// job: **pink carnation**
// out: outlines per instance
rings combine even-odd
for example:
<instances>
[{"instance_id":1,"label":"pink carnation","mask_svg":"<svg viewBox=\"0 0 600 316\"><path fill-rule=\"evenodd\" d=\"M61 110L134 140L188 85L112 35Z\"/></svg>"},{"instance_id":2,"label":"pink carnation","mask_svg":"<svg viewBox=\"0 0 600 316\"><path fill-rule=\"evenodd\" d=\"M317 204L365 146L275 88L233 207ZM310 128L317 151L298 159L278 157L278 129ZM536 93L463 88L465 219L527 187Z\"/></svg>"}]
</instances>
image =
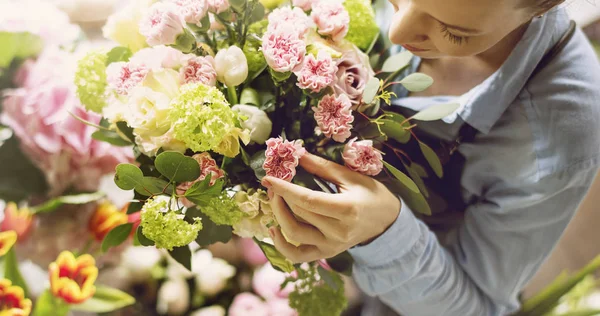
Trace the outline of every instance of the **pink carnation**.
<instances>
[{"instance_id":1,"label":"pink carnation","mask_svg":"<svg viewBox=\"0 0 600 316\"><path fill-rule=\"evenodd\" d=\"M143 65L137 65L126 62L118 62L116 63L111 63L107 69L107 80L110 87L116 92L121 95L128 95L131 90L144 80L149 71L147 67Z\"/></svg>"},{"instance_id":2,"label":"pink carnation","mask_svg":"<svg viewBox=\"0 0 600 316\"><path fill-rule=\"evenodd\" d=\"M306 53L306 44L298 35L297 31L293 28L288 26L286 26L268 31L263 35L262 50L268 65L275 71L284 73L286 72L299 70L301 66Z\"/></svg>"},{"instance_id":3,"label":"pink carnation","mask_svg":"<svg viewBox=\"0 0 600 316\"><path fill-rule=\"evenodd\" d=\"M208 8L205 0L171 0L170 2L174 3L178 8L179 15L183 18L186 23L193 24L198 26L202 26L200 21L206 16Z\"/></svg>"},{"instance_id":4,"label":"pink carnation","mask_svg":"<svg viewBox=\"0 0 600 316\"><path fill-rule=\"evenodd\" d=\"M331 85L334 82L338 68L329 54L325 52L319 52L317 58L310 54L305 58L301 70L295 73L298 78L297 86L303 89L308 89L316 93L320 92L324 88Z\"/></svg>"},{"instance_id":5,"label":"pink carnation","mask_svg":"<svg viewBox=\"0 0 600 316\"><path fill-rule=\"evenodd\" d=\"M298 312L294 309L289 306L289 300L287 299L273 299L266 302L269 309L270 314L268 315L273 316L298 316Z\"/></svg>"},{"instance_id":6,"label":"pink carnation","mask_svg":"<svg viewBox=\"0 0 600 316\"><path fill-rule=\"evenodd\" d=\"M373 147L371 140L367 140L357 141L355 137L346 144L342 155L346 165L349 169L371 176L375 176L379 174L383 168L383 159L382 154Z\"/></svg>"},{"instance_id":7,"label":"pink carnation","mask_svg":"<svg viewBox=\"0 0 600 316\"><path fill-rule=\"evenodd\" d=\"M319 34L324 35L329 35L334 41L338 41L344 38L348 32L348 28L350 21L349 13L347 11L344 7L341 1L320 1L313 5L311 15L314 22L317 25Z\"/></svg>"},{"instance_id":8,"label":"pink carnation","mask_svg":"<svg viewBox=\"0 0 600 316\"><path fill-rule=\"evenodd\" d=\"M152 5L140 22L140 26L139 30L142 35L146 37L147 43L152 46L159 45L170 45L175 44L178 36L184 32L182 18L179 14L177 6L171 3L159 2Z\"/></svg>"},{"instance_id":9,"label":"pink carnation","mask_svg":"<svg viewBox=\"0 0 600 316\"><path fill-rule=\"evenodd\" d=\"M292 4L294 5L292 6L298 7L305 11L307 11L311 10L312 4L315 2L317 2L317 0L293 0Z\"/></svg>"},{"instance_id":10,"label":"pink carnation","mask_svg":"<svg viewBox=\"0 0 600 316\"><path fill-rule=\"evenodd\" d=\"M129 63L137 65L142 65L153 70L157 70L165 68L179 68L184 64L191 55L187 55L174 48L162 45L151 47L142 49L137 52L130 58Z\"/></svg>"},{"instance_id":11,"label":"pink carnation","mask_svg":"<svg viewBox=\"0 0 600 316\"><path fill-rule=\"evenodd\" d=\"M314 112L314 116L320 130L325 136L333 139L338 142L344 142L351 134L352 123L354 119L351 109L352 105L349 98L343 94L339 96L327 95L319 102L318 107L313 108Z\"/></svg>"},{"instance_id":12,"label":"pink carnation","mask_svg":"<svg viewBox=\"0 0 600 316\"><path fill-rule=\"evenodd\" d=\"M206 4L208 5L208 11L215 14L219 14L229 9L230 5L228 0L206 0Z\"/></svg>"},{"instance_id":13,"label":"pink carnation","mask_svg":"<svg viewBox=\"0 0 600 316\"><path fill-rule=\"evenodd\" d=\"M233 301L228 311L228 315L233 316L270 316L268 306L258 297L250 293L241 293L236 296Z\"/></svg>"},{"instance_id":14,"label":"pink carnation","mask_svg":"<svg viewBox=\"0 0 600 316\"><path fill-rule=\"evenodd\" d=\"M311 24L311 20L309 18L302 9L298 8L282 7L284 8L278 8L269 14L268 20L269 22L268 26L268 30L274 30L279 28L285 25L290 26L295 29L298 33L299 37L303 37L308 31Z\"/></svg>"},{"instance_id":15,"label":"pink carnation","mask_svg":"<svg viewBox=\"0 0 600 316\"><path fill-rule=\"evenodd\" d=\"M217 180L224 177L224 171L218 167L216 161L211 158L210 154L205 152L206 153L196 154L192 156L198 163L200 167L201 173L199 177L194 181L181 183L177 188L177 193L181 195L183 194L196 183L204 180L209 175L211 175L211 179L209 185L214 185ZM182 202L186 207L190 207L194 205L192 202L182 197Z\"/></svg>"},{"instance_id":16,"label":"pink carnation","mask_svg":"<svg viewBox=\"0 0 600 316\"><path fill-rule=\"evenodd\" d=\"M267 147L265 154L266 158L263 165L263 169L266 171L266 175L278 178L287 181L291 181L296 174L296 167L298 166L299 160L305 153L305 149L302 147L302 143L298 140L290 142L291 141L285 141L280 137L278 138L272 138L266 141Z\"/></svg>"},{"instance_id":17,"label":"pink carnation","mask_svg":"<svg viewBox=\"0 0 600 316\"><path fill-rule=\"evenodd\" d=\"M182 84L193 83L201 83L210 86L216 86L217 74L214 68L214 62L213 57L209 56L205 57L191 57L183 67L179 70L180 78Z\"/></svg>"}]
</instances>

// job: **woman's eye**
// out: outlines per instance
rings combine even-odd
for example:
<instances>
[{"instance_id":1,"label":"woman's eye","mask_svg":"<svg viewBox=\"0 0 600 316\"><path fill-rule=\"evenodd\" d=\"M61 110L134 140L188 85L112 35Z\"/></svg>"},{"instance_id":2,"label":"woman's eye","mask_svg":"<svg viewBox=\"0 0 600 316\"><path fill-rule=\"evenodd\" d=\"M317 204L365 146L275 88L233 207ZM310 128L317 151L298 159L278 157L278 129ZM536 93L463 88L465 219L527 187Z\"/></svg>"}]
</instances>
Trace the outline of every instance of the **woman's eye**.
<instances>
[{"instance_id":1,"label":"woman's eye","mask_svg":"<svg viewBox=\"0 0 600 316\"><path fill-rule=\"evenodd\" d=\"M449 31L447 26L444 24L440 23L440 30L443 34L444 38L445 38L454 44L458 45L462 45L463 43L468 41L468 37L464 36L459 36L454 34Z\"/></svg>"}]
</instances>

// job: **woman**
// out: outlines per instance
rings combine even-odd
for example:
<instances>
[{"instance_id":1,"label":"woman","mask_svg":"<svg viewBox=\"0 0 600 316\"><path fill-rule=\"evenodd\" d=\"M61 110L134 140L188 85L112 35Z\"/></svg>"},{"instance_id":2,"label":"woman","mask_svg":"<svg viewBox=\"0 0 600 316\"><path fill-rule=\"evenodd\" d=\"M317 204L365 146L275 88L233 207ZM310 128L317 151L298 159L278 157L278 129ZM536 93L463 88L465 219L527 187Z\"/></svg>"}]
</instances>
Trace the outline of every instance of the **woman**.
<instances>
[{"instance_id":1,"label":"woman","mask_svg":"<svg viewBox=\"0 0 600 316\"><path fill-rule=\"evenodd\" d=\"M278 228L271 229L276 248L293 261L308 261L331 257L347 249L355 260L354 277L363 291L383 302L388 310L404 315L505 315L518 310L520 292L548 255L566 227L587 191L598 169L600 146L600 68L591 47L579 30L569 37L569 20L564 10L557 8L562 0L390 0L396 12L389 22L389 39L418 55L413 68L434 78L435 84L425 92L402 96L394 101L395 108L415 111L439 102L459 102L461 106L456 113L439 122L419 125L421 132L445 141L457 140L465 130L472 131L470 139L461 143L457 152L465 160L456 178L464 206L464 219L442 240L400 200L381 183L336 164L308 154L300 160L303 168L337 185L339 194L315 192L271 177L264 178L263 185L271 190L274 213L287 237L302 244L298 248L287 242ZM366 315L385 315L384 310L372 305ZM307 223L297 221L293 214L303 218Z\"/></svg>"}]
</instances>

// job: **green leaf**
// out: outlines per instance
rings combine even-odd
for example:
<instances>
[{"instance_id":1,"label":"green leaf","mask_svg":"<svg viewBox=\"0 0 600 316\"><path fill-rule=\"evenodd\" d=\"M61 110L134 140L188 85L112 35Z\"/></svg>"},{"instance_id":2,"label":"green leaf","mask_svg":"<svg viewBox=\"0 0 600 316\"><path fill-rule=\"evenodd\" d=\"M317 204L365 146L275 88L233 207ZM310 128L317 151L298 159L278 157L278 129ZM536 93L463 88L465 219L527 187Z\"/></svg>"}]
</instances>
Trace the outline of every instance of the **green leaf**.
<instances>
[{"instance_id":1,"label":"green leaf","mask_svg":"<svg viewBox=\"0 0 600 316\"><path fill-rule=\"evenodd\" d=\"M204 216L198 211L199 214L195 214L194 218L195 217L202 217L202 230L199 231L197 236L196 241L200 246L206 246L214 244L218 242L227 243L232 237L232 227L225 225L218 225L211 221L208 216ZM186 212L186 218L188 215Z\"/></svg>"},{"instance_id":2,"label":"green leaf","mask_svg":"<svg viewBox=\"0 0 600 316\"><path fill-rule=\"evenodd\" d=\"M140 211L144 204L144 202L140 201L133 201L129 203L126 214L127 212L128 216L130 214L136 213Z\"/></svg>"},{"instance_id":3,"label":"green leaf","mask_svg":"<svg viewBox=\"0 0 600 316\"><path fill-rule=\"evenodd\" d=\"M317 269L320 276L323 281L328 285L335 291L339 290L339 285L334 278L333 274L334 272L329 271L319 265Z\"/></svg>"},{"instance_id":4,"label":"green leaf","mask_svg":"<svg viewBox=\"0 0 600 316\"><path fill-rule=\"evenodd\" d=\"M85 204L96 201L104 197L106 193L100 192L93 193L86 193L74 195L61 196L50 200L40 205L30 208L31 212L35 214L40 213L46 213L51 212L55 210L61 206L65 204Z\"/></svg>"},{"instance_id":5,"label":"green leaf","mask_svg":"<svg viewBox=\"0 0 600 316\"><path fill-rule=\"evenodd\" d=\"M265 14L265 9L263 5L259 2L258 1L254 1L254 6L250 16L249 23L251 24L255 22L261 21L264 18Z\"/></svg>"},{"instance_id":6,"label":"green leaf","mask_svg":"<svg viewBox=\"0 0 600 316\"><path fill-rule=\"evenodd\" d=\"M391 172L393 176L397 179L405 186L412 191L416 193L420 193L419 189L412 179L411 179L399 170L390 164L384 161L383 162L384 166Z\"/></svg>"},{"instance_id":7,"label":"green leaf","mask_svg":"<svg viewBox=\"0 0 600 316\"><path fill-rule=\"evenodd\" d=\"M250 168L253 169L256 177L260 182L265 175L266 177L266 171L263 169L263 165L266 158L264 149L263 150L256 153L251 157L250 162Z\"/></svg>"},{"instance_id":8,"label":"green leaf","mask_svg":"<svg viewBox=\"0 0 600 316\"><path fill-rule=\"evenodd\" d=\"M9 280L13 283L11 284L21 287L25 293L25 297L29 297L29 293L27 285L19 269L18 262L16 255L14 245L7 253L4 257L4 266L5 264L4 278Z\"/></svg>"},{"instance_id":9,"label":"green leaf","mask_svg":"<svg viewBox=\"0 0 600 316\"><path fill-rule=\"evenodd\" d=\"M60 299L55 297L51 294L50 290L45 290L36 301L32 315L33 316L67 316L69 313L69 305Z\"/></svg>"},{"instance_id":10,"label":"green leaf","mask_svg":"<svg viewBox=\"0 0 600 316\"><path fill-rule=\"evenodd\" d=\"M163 152L156 157L155 166L160 173L172 181L179 183L193 181L199 178L201 172L199 164L195 159L186 156L178 152Z\"/></svg>"},{"instance_id":11,"label":"green leaf","mask_svg":"<svg viewBox=\"0 0 600 316\"><path fill-rule=\"evenodd\" d=\"M443 168L440 160L436 153L427 145L421 142L419 142L419 146L421 150L427 161L430 165L438 177L441 178L443 177Z\"/></svg>"},{"instance_id":12,"label":"green leaf","mask_svg":"<svg viewBox=\"0 0 600 316\"><path fill-rule=\"evenodd\" d=\"M133 190L136 186L141 185L144 178L143 172L136 166L131 164L121 163L116 168L116 173L114 179L116 185L123 190Z\"/></svg>"},{"instance_id":13,"label":"green leaf","mask_svg":"<svg viewBox=\"0 0 600 316\"><path fill-rule=\"evenodd\" d=\"M274 246L258 240L258 239L254 238L254 240L259 246L269 261L275 269L286 273L290 273L295 270L294 266L291 261L284 257Z\"/></svg>"},{"instance_id":14,"label":"green leaf","mask_svg":"<svg viewBox=\"0 0 600 316\"><path fill-rule=\"evenodd\" d=\"M105 313L112 312L135 303L135 298L124 292L117 289L99 285L96 285L96 290L93 297L80 304L71 305L72 310L95 313Z\"/></svg>"},{"instance_id":15,"label":"green leaf","mask_svg":"<svg viewBox=\"0 0 600 316\"><path fill-rule=\"evenodd\" d=\"M115 132L113 131L103 130L99 130L92 133L91 137L96 140L102 141L116 146L123 147L130 146L133 144L129 141L124 139Z\"/></svg>"},{"instance_id":16,"label":"green leaf","mask_svg":"<svg viewBox=\"0 0 600 316\"><path fill-rule=\"evenodd\" d=\"M168 190L169 183L166 181L158 178L152 177L143 177L140 183L135 187L135 191L141 195L150 196L161 194L165 191L164 193L171 194Z\"/></svg>"},{"instance_id":17,"label":"green leaf","mask_svg":"<svg viewBox=\"0 0 600 316\"><path fill-rule=\"evenodd\" d=\"M7 68L15 58L24 59L37 55L44 47L43 41L39 36L26 32L8 32L2 31L0 34L0 53L0 68Z\"/></svg>"},{"instance_id":18,"label":"green leaf","mask_svg":"<svg viewBox=\"0 0 600 316\"><path fill-rule=\"evenodd\" d=\"M48 188L45 176L38 167L33 164L29 158L21 151L21 147L17 138L13 135L3 135L4 142L0 145L0 199L7 201L20 201L34 196L41 196L45 195ZM7 141L5 137L9 137Z\"/></svg>"},{"instance_id":19,"label":"green leaf","mask_svg":"<svg viewBox=\"0 0 600 316\"><path fill-rule=\"evenodd\" d=\"M218 179L214 184L215 185L210 186L210 176L207 176L203 181L197 182L185 192L184 196L190 201L197 205L201 207L208 205L209 201L214 198L220 195L222 191L224 183L222 179Z\"/></svg>"},{"instance_id":20,"label":"green leaf","mask_svg":"<svg viewBox=\"0 0 600 316\"><path fill-rule=\"evenodd\" d=\"M457 110L461 105L457 103L449 103L447 104L440 104L431 106L413 116L412 119L416 120L425 121L432 121L441 119L451 114Z\"/></svg>"},{"instance_id":21,"label":"green leaf","mask_svg":"<svg viewBox=\"0 0 600 316\"><path fill-rule=\"evenodd\" d=\"M380 88L380 79L376 78L377 77L372 77L367 83L364 90L362 99L364 103L369 104L373 101L378 92Z\"/></svg>"},{"instance_id":22,"label":"green leaf","mask_svg":"<svg viewBox=\"0 0 600 316\"><path fill-rule=\"evenodd\" d=\"M403 144L407 143L410 139L411 135L409 131L405 130L404 126L399 123L395 121L386 119L383 119L378 122L384 123L380 127L382 132L388 137L393 139Z\"/></svg>"},{"instance_id":23,"label":"green leaf","mask_svg":"<svg viewBox=\"0 0 600 316\"><path fill-rule=\"evenodd\" d=\"M155 242L149 239L144 235L143 236L142 227L141 225L137 227L136 235L137 239L140 245L145 246L154 246L155 244Z\"/></svg>"},{"instance_id":24,"label":"green leaf","mask_svg":"<svg viewBox=\"0 0 600 316\"><path fill-rule=\"evenodd\" d=\"M404 165L410 177L415 183L419 189L422 194L427 198L429 198L429 193L427 188L424 182L416 170L416 169L412 168L412 164L411 166Z\"/></svg>"},{"instance_id":25,"label":"green leaf","mask_svg":"<svg viewBox=\"0 0 600 316\"><path fill-rule=\"evenodd\" d=\"M425 74L421 73L412 73L401 80L400 82L408 91L415 92L419 92L424 90L430 87L433 83L433 79L429 76Z\"/></svg>"},{"instance_id":26,"label":"green leaf","mask_svg":"<svg viewBox=\"0 0 600 316\"><path fill-rule=\"evenodd\" d=\"M118 246L124 242L127 239L131 232L133 227L133 223L125 223L114 228L106 235L102 243L101 247L103 252L107 252L109 248Z\"/></svg>"},{"instance_id":27,"label":"green leaf","mask_svg":"<svg viewBox=\"0 0 600 316\"><path fill-rule=\"evenodd\" d=\"M181 247L176 247L172 249L174 250L169 251L170 256L182 265L187 269L191 271L192 268L191 263L191 251L189 247L190 246L185 246Z\"/></svg>"},{"instance_id":28,"label":"green leaf","mask_svg":"<svg viewBox=\"0 0 600 316\"><path fill-rule=\"evenodd\" d=\"M108 52L107 55L107 59L106 64L107 66L112 63L115 62L125 62L129 60L132 56L132 52L129 48L125 47L122 47L118 46L120 47L115 47Z\"/></svg>"},{"instance_id":29,"label":"green leaf","mask_svg":"<svg viewBox=\"0 0 600 316\"><path fill-rule=\"evenodd\" d=\"M116 128L117 126L118 133L120 133L122 137L124 137L132 143L132 144L135 143L135 135L133 134L133 130L131 127L130 128L126 122L121 121L116 123Z\"/></svg>"},{"instance_id":30,"label":"green leaf","mask_svg":"<svg viewBox=\"0 0 600 316\"><path fill-rule=\"evenodd\" d=\"M390 56L384 63L381 70L383 72L395 72L400 70L408 66L410 62L414 55L409 51L404 51L398 54Z\"/></svg>"},{"instance_id":31,"label":"green leaf","mask_svg":"<svg viewBox=\"0 0 600 316\"><path fill-rule=\"evenodd\" d=\"M229 0L229 2L232 8L238 12L243 12L247 2L247 0Z\"/></svg>"},{"instance_id":32,"label":"green leaf","mask_svg":"<svg viewBox=\"0 0 600 316\"><path fill-rule=\"evenodd\" d=\"M403 201L412 211L429 216L432 214L431 208L422 193L419 192L417 193L407 188L408 187L395 178L388 178L380 180L387 186L390 191L401 196Z\"/></svg>"}]
</instances>

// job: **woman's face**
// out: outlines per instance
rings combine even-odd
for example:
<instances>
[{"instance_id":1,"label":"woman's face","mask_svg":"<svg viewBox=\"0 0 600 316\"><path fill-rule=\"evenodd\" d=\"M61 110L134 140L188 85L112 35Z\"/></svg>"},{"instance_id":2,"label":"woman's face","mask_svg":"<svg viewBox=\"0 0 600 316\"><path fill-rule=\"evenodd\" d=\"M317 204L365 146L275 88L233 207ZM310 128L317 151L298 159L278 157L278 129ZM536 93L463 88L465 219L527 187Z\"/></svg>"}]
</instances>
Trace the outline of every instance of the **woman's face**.
<instances>
[{"instance_id":1,"label":"woman's face","mask_svg":"<svg viewBox=\"0 0 600 316\"><path fill-rule=\"evenodd\" d=\"M519 2L524 0L389 0L395 8L395 13L390 26L389 35L391 41L402 46L423 58L437 58L449 56L460 57L477 55L490 49L517 28L530 20L532 16L532 10L527 8L520 8Z\"/></svg>"}]
</instances>

